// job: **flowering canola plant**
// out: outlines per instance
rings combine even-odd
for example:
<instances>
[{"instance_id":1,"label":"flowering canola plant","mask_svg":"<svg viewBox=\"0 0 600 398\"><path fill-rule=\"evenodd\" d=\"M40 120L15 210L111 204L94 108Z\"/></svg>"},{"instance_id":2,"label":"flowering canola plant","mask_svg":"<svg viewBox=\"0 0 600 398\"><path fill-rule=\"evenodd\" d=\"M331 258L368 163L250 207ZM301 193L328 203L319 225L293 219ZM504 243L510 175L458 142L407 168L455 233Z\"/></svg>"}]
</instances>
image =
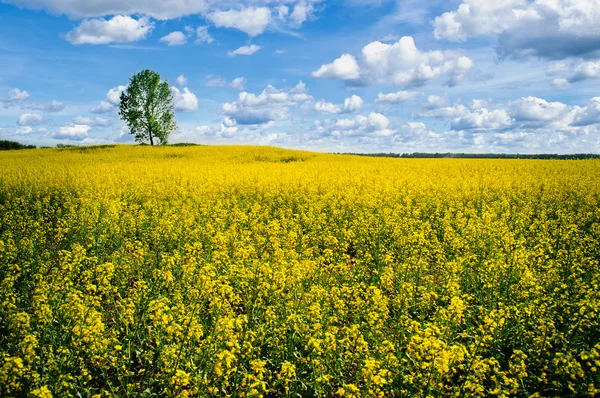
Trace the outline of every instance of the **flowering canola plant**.
<instances>
[{"instance_id":1,"label":"flowering canola plant","mask_svg":"<svg viewBox=\"0 0 600 398\"><path fill-rule=\"evenodd\" d=\"M273 397L600 396L600 161L389 159L320 154L263 147L140 147L118 146L0 152L0 396L63 397L149 396L182 397Z\"/></svg>"}]
</instances>

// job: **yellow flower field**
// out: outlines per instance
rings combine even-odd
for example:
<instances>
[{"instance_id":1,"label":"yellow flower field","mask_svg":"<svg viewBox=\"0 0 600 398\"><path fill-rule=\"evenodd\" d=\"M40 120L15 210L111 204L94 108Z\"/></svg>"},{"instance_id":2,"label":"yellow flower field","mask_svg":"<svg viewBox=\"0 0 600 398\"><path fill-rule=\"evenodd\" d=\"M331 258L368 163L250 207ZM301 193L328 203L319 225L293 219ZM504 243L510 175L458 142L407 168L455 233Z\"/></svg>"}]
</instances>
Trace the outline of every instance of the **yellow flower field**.
<instances>
[{"instance_id":1,"label":"yellow flower field","mask_svg":"<svg viewBox=\"0 0 600 398\"><path fill-rule=\"evenodd\" d=\"M64 397L139 396L399 397L474 396L600 396L600 161L392 159L329 155L260 147L122 147L27 150L0 153L0 396Z\"/></svg>"}]
</instances>

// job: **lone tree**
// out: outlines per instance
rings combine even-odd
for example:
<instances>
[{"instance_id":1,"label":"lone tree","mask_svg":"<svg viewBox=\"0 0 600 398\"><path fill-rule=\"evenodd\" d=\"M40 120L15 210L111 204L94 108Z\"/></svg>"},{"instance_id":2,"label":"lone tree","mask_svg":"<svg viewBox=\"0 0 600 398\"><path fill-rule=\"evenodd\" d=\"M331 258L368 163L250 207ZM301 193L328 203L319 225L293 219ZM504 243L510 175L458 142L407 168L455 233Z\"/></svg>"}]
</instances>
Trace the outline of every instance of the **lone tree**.
<instances>
[{"instance_id":1,"label":"lone tree","mask_svg":"<svg viewBox=\"0 0 600 398\"><path fill-rule=\"evenodd\" d=\"M134 75L130 80L129 85L120 97L119 114L135 137L136 141L141 143L149 141L154 146L154 140L158 139L162 145L167 144L169 134L176 129L176 124L173 111L173 97L167 81L162 82L159 73L146 69Z\"/></svg>"}]
</instances>

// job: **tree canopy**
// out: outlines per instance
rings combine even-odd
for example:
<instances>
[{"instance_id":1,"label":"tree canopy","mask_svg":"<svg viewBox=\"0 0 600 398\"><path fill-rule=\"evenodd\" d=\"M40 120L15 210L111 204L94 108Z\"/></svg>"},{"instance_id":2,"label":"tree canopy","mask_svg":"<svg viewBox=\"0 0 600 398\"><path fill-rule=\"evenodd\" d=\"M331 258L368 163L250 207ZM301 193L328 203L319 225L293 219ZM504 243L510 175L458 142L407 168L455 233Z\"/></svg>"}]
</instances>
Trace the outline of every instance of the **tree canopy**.
<instances>
[{"instance_id":1,"label":"tree canopy","mask_svg":"<svg viewBox=\"0 0 600 398\"><path fill-rule=\"evenodd\" d=\"M148 142L154 146L156 138L163 145L167 144L170 133L176 129L176 123L173 110L173 98L171 90L167 82L162 80L157 72L146 69L136 74L132 77L126 90L121 94L120 101L119 114L126 123L131 134L135 135L135 141L142 143Z\"/></svg>"}]
</instances>

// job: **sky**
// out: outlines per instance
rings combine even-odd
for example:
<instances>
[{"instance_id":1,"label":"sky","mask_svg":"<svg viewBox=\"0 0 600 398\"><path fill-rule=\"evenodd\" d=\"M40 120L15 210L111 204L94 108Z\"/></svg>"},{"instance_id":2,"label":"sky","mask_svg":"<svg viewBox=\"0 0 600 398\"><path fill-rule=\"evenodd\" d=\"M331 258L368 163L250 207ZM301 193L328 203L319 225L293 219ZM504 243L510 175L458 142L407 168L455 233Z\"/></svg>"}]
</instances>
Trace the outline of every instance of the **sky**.
<instances>
[{"instance_id":1,"label":"sky","mask_svg":"<svg viewBox=\"0 0 600 398\"><path fill-rule=\"evenodd\" d=\"M178 128L168 139L172 143L269 145L317 151L351 152L600 153L600 7L597 0L178 0L0 0L0 139L42 146L61 144L86 145L135 142L117 113L119 97L133 73L152 68L171 86Z\"/></svg>"}]
</instances>

